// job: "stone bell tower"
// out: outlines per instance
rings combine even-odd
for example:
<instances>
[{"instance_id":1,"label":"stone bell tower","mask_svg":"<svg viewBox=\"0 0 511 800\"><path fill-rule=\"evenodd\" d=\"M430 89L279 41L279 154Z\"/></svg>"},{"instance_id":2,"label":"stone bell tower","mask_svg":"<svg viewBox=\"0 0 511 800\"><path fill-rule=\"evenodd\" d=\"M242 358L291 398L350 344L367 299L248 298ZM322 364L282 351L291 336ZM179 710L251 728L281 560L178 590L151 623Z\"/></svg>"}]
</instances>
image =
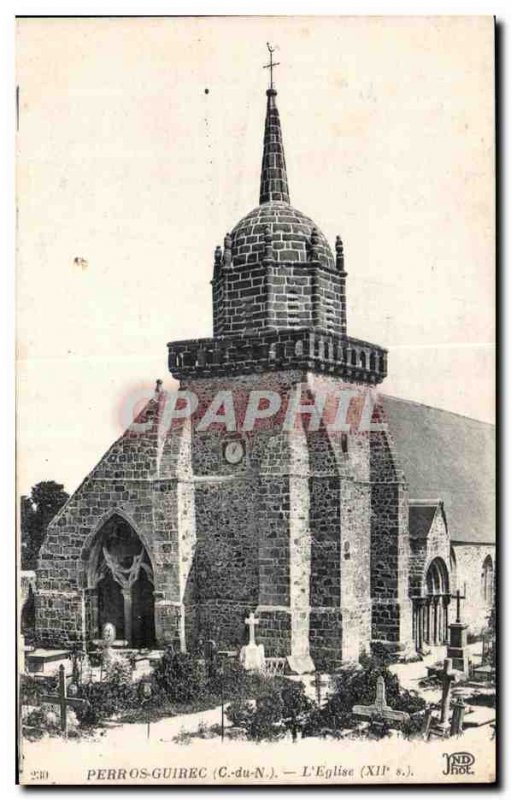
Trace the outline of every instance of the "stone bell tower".
<instances>
[{"instance_id":1,"label":"stone bell tower","mask_svg":"<svg viewBox=\"0 0 511 800\"><path fill-rule=\"evenodd\" d=\"M267 95L259 205L242 218L224 238L224 246L215 249L212 283L214 338L174 342L168 344L168 367L183 388L200 398L195 418L178 444L171 430L163 448L161 474L166 472L185 489L187 514L175 543L188 565L179 596L181 629L187 648L195 639L209 635L227 647L244 641L246 615L252 611L259 617L258 638L269 656L289 657L298 670L356 659L375 642L397 651L411 639L411 616L407 594L408 552L406 491L387 431L360 431L353 425L342 433L332 433L322 420L312 426L304 413L290 431L282 423L297 391L310 402L321 393L336 397L346 387L356 395L380 383L386 375L387 353L382 347L347 336L346 274L342 238L336 237L335 252L314 222L291 205L276 91L272 80ZM282 405L273 416L263 414L252 431L242 423L253 392L278 394ZM216 401L217 414L205 425L200 415ZM374 416L382 423L382 412L377 403ZM231 395L234 417L227 413Z\"/></svg>"}]
</instances>

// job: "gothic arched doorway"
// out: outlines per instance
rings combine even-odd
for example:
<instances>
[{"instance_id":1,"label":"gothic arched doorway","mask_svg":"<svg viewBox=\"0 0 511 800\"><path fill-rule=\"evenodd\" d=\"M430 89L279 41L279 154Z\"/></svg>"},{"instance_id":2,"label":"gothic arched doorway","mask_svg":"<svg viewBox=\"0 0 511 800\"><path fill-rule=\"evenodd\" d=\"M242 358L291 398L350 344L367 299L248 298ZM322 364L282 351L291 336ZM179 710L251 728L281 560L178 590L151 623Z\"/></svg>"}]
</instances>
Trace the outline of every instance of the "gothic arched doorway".
<instances>
[{"instance_id":1,"label":"gothic arched doorway","mask_svg":"<svg viewBox=\"0 0 511 800\"><path fill-rule=\"evenodd\" d=\"M449 588L449 575L447 567L442 558L436 557L430 564L426 573L424 591L426 601L425 606L426 613L424 639L428 645L440 645L446 643L448 636L448 607L450 599Z\"/></svg>"},{"instance_id":2,"label":"gothic arched doorway","mask_svg":"<svg viewBox=\"0 0 511 800\"><path fill-rule=\"evenodd\" d=\"M89 587L94 592L96 603L93 626L96 630L95 634L100 635L104 625L109 622L115 625L117 639L125 639L131 647L152 647L155 641L153 584L154 580L153 571L150 559L146 550L132 526L121 515L115 514L102 526L95 539L91 552L89 564Z\"/></svg>"}]
</instances>

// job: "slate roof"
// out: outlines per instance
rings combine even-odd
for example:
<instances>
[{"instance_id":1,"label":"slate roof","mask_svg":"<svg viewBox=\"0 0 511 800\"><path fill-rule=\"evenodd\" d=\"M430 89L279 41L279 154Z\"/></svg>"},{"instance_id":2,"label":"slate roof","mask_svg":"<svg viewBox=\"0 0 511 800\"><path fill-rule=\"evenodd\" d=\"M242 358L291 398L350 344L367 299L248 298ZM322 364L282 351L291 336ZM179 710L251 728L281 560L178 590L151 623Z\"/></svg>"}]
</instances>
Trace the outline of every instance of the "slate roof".
<instances>
[{"instance_id":1,"label":"slate roof","mask_svg":"<svg viewBox=\"0 0 511 800\"><path fill-rule=\"evenodd\" d=\"M425 538L429 532L437 509L440 501L433 501L426 503L422 502L418 503L411 500L409 507L409 533L411 538Z\"/></svg>"},{"instance_id":2,"label":"slate roof","mask_svg":"<svg viewBox=\"0 0 511 800\"><path fill-rule=\"evenodd\" d=\"M417 403L383 395L383 401L391 435L396 447L401 467L407 479L410 499L437 498L443 501L451 541L473 543L495 543L495 494L495 426L456 414ZM415 517L414 524L426 525L426 512L415 511L416 515L422 513L422 521Z\"/></svg>"}]
</instances>

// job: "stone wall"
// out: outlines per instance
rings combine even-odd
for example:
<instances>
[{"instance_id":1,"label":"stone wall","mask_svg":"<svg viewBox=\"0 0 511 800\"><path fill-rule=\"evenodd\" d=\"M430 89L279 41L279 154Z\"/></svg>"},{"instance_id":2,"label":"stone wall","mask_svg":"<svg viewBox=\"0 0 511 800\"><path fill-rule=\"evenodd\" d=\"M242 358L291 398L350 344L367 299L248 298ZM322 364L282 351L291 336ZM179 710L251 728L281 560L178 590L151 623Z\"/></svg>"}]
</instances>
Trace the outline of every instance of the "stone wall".
<instances>
[{"instance_id":1,"label":"stone wall","mask_svg":"<svg viewBox=\"0 0 511 800\"><path fill-rule=\"evenodd\" d=\"M149 554L155 577L154 596L156 637L159 644L171 641L185 650L195 646L199 638L214 638L221 647L235 647L246 640L245 616L254 610L261 621L256 634L270 656L311 655L319 666L358 658L374 639L399 648L409 638L408 555L406 492L387 432L371 434L353 429L341 435L321 425L317 431L308 430L308 418L289 432L282 429L286 403L275 419L259 420L254 431L242 431L243 408L236 399L236 430L226 432L223 425L214 425L203 431L184 421L165 430L158 398L150 403L141 421L150 423L143 432L127 431L98 464L50 526L42 551L38 572L37 623L40 644L67 645L82 638L84 602L89 624L88 636L97 635L93 587L89 586L88 561L97 534L111 514L119 514L131 524ZM268 389L288 398L299 384L321 394L347 387L336 379L294 369L230 378L194 378L181 384L199 396L199 418L218 391L231 388L246 400L251 389ZM243 442L244 456L239 464L229 464L224 456L225 442L235 438Z\"/></svg>"},{"instance_id":2,"label":"stone wall","mask_svg":"<svg viewBox=\"0 0 511 800\"><path fill-rule=\"evenodd\" d=\"M310 328L315 327L337 334L346 334L345 318L346 314L345 279L339 273L320 264L309 263L303 264L290 262L284 264L260 263L245 267L224 268L213 277L213 311L215 336L234 336L269 329L287 329L295 327Z\"/></svg>"},{"instance_id":3,"label":"stone wall","mask_svg":"<svg viewBox=\"0 0 511 800\"><path fill-rule=\"evenodd\" d=\"M157 637L179 639L179 583L177 528L178 492L175 480L161 483L158 478L158 465L160 448L159 403L156 399L151 401L132 427L112 446L50 524L40 554L37 571L38 581L36 599L36 631L39 644L45 646L67 646L83 639L84 615L88 624L87 639L97 637L100 633L94 626L98 611L94 588L90 585L89 560L94 543L104 524L116 514L130 524L148 553L153 568L155 581L154 591ZM167 620L167 603L177 603L177 625L173 623L171 632Z\"/></svg>"},{"instance_id":4,"label":"stone wall","mask_svg":"<svg viewBox=\"0 0 511 800\"><path fill-rule=\"evenodd\" d=\"M387 429L370 433L371 529L371 553L372 645L381 645L392 653L412 647L412 615L408 589L409 560L410 552L408 532L408 502L405 482L398 463L391 438ZM381 407L377 408L374 419L384 425L385 421Z\"/></svg>"},{"instance_id":5,"label":"stone wall","mask_svg":"<svg viewBox=\"0 0 511 800\"><path fill-rule=\"evenodd\" d=\"M466 595L466 599L461 604L461 620L468 625L468 629L471 634L478 635L486 625L491 608L491 600L484 598L482 584L483 563L488 556L492 559L494 577L495 575L495 546L490 544L453 543L454 557L456 564L457 588Z\"/></svg>"}]
</instances>

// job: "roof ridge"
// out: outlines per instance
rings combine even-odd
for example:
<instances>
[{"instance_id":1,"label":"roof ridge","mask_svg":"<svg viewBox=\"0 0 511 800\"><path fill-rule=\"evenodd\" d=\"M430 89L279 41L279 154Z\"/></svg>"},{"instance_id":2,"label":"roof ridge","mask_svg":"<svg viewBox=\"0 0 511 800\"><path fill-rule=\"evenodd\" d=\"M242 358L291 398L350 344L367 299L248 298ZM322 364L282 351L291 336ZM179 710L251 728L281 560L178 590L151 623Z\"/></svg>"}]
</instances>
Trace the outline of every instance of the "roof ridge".
<instances>
[{"instance_id":1,"label":"roof ridge","mask_svg":"<svg viewBox=\"0 0 511 800\"><path fill-rule=\"evenodd\" d=\"M462 418L463 419L475 422L481 425L485 425L491 428L496 428L496 423L489 422L457 412L424 403L414 400L400 397L383 392L380 394L385 398L386 398L411 405L419 406L425 408L445 414Z\"/></svg>"}]
</instances>

